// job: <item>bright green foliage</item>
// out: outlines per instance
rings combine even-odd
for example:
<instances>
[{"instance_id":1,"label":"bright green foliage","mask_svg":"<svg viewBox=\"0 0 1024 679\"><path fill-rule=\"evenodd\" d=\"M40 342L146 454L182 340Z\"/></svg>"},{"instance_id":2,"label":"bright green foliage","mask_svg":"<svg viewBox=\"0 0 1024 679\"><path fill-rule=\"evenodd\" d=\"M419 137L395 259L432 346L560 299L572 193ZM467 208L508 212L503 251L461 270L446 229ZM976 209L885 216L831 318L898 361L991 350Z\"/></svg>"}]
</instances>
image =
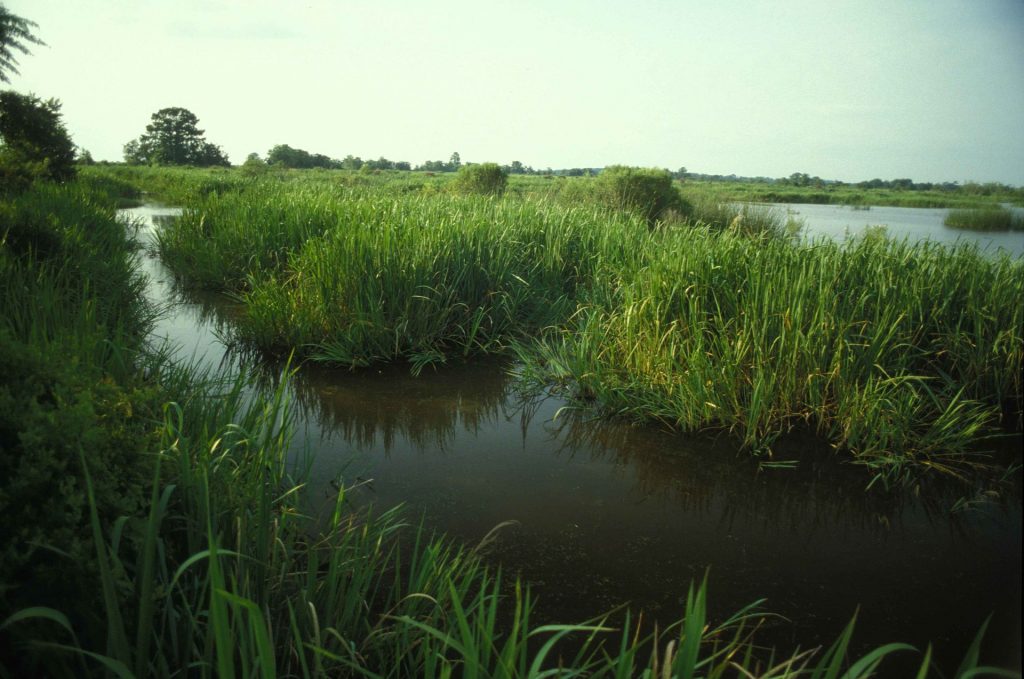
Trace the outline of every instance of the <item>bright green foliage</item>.
<instances>
[{"instance_id":1,"label":"bright green foliage","mask_svg":"<svg viewBox=\"0 0 1024 679\"><path fill-rule=\"evenodd\" d=\"M504 193L508 179L507 173L496 163L482 163L484 164L462 165L459 169L457 175L452 185L457 192L465 194L488 195L500 196Z\"/></svg>"},{"instance_id":2,"label":"bright green foliage","mask_svg":"<svg viewBox=\"0 0 1024 679\"><path fill-rule=\"evenodd\" d=\"M268 164L255 153L250 153L246 160L241 167L241 173L246 176L251 177L257 177L265 175L269 169Z\"/></svg>"},{"instance_id":3,"label":"bright green foliage","mask_svg":"<svg viewBox=\"0 0 1024 679\"><path fill-rule=\"evenodd\" d=\"M54 181L66 181L74 178L76 172L74 146L61 120L60 103L54 99L43 101L32 95L24 95L11 91L2 91L0 95L0 180L1 192L16 188L24 188L37 177Z\"/></svg>"},{"instance_id":4,"label":"bright green foliage","mask_svg":"<svg viewBox=\"0 0 1024 679\"><path fill-rule=\"evenodd\" d=\"M179 204L212 194L224 194L247 190L254 184L246 173L219 167L203 168L132 166L99 166L83 168L81 173L90 184L97 181L133 186L136 196L141 190L164 203Z\"/></svg>"},{"instance_id":5,"label":"bright green foliage","mask_svg":"<svg viewBox=\"0 0 1024 679\"><path fill-rule=\"evenodd\" d=\"M610 208L632 210L652 224L666 215L670 209L684 215L690 208L683 200L673 184L672 174L665 170L616 166L605 167L597 178L596 187L598 199Z\"/></svg>"},{"instance_id":6,"label":"bright green foliage","mask_svg":"<svg viewBox=\"0 0 1024 679\"><path fill-rule=\"evenodd\" d=\"M160 234L161 251L185 278L204 286L249 291L249 314L240 331L263 347L302 347L339 363L358 364L404 357L418 365L447 355L497 350L506 339L562 320L575 308L579 286L599 276L595 268L604 264L599 252L630 254L639 250L633 241L646 233L636 219L620 218L634 228L593 229L594 222L608 217L597 209L546 209L539 204L497 202L480 197L440 196L393 198L372 193L343 196L327 190L265 188L261 191L207 199L186 210L181 219Z\"/></svg>"},{"instance_id":7,"label":"bright green foliage","mask_svg":"<svg viewBox=\"0 0 1024 679\"><path fill-rule=\"evenodd\" d=\"M592 303L578 312L567 326L551 331L543 343L522 345L520 355L542 380L569 384L573 393L593 398L610 413L670 422L685 430L718 428L737 433L751 448L766 450L774 438L795 426L811 425L885 478L900 477L913 466L963 474L972 464L967 454L981 432L998 425L1002 411L1020 423L1021 365L1024 358L1024 313L1015 301L1024 297L1024 264L1006 257L989 259L970 246L950 249L934 244L911 246L875 237L841 244L820 242L806 248L775 239L752 240L700 229L683 229L647 251L641 268L597 285Z\"/></svg>"}]
</instances>

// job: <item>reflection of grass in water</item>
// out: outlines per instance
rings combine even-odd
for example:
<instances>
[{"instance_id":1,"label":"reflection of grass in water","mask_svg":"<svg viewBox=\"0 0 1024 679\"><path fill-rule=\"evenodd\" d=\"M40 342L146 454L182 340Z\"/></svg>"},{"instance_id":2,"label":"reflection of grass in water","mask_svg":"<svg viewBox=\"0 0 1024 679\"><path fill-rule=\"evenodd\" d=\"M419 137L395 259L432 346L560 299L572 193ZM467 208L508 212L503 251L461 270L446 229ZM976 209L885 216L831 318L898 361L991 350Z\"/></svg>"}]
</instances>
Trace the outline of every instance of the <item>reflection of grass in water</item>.
<instances>
[{"instance_id":1,"label":"reflection of grass in water","mask_svg":"<svg viewBox=\"0 0 1024 679\"><path fill-rule=\"evenodd\" d=\"M811 432L793 433L775 442L775 459L784 461L785 467L760 471L758 463L741 459L739 442L727 436L686 436L643 426L596 420L592 411L567 407L549 427L561 442L560 451L573 457L583 451L596 460L610 460L628 467L637 479L636 493L670 497L673 504L689 511L707 511L719 506L725 521L756 519L772 526L794 525L812 514L826 526L841 525L873 530L888 530L909 507L920 509L928 518L958 529L966 517L950 517L950 506L1010 509L1021 497L1009 480L998 489L965 497L962 485L937 476L918 486L914 494L864 491L864 478L834 454L834 450Z\"/></svg>"},{"instance_id":2,"label":"reflection of grass in water","mask_svg":"<svg viewBox=\"0 0 1024 679\"><path fill-rule=\"evenodd\" d=\"M1024 215L1014 213L1002 206L973 209L964 209L950 210L944 219L944 224L949 227L966 230L979 231L1019 231L1024 230Z\"/></svg>"},{"instance_id":3,"label":"reflection of grass in water","mask_svg":"<svg viewBox=\"0 0 1024 679\"><path fill-rule=\"evenodd\" d=\"M421 451L446 451L459 431L476 432L497 422L505 406L508 390L504 362L487 362L446 368L444 375L423 374L415 378L402 368L386 368L387 377L374 370L351 372L310 365L299 371L293 383L296 400L301 409L318 422L325 436L337 434L349 442L364 447L379 445L388 453L399 438L407 440Z\"/></svg>"}]
</instances>

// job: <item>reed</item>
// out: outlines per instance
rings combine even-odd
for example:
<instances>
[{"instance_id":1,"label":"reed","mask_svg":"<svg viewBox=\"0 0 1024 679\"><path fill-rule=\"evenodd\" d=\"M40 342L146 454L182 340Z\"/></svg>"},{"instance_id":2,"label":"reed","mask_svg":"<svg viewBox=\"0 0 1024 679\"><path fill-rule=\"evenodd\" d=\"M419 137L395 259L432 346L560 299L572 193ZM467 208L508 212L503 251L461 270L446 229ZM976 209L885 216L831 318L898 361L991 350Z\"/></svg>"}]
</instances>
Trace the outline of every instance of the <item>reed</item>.
<instances>
[{"instance_id":1,"label":"reed","mask_svg":"<svg viewBox=\"0 0 1024 679\"><path fill-rule=\"evenodd\" d=\"M1024 230L1024 215L1012 211L1002 206L993 206L984 208L968 209L951 209L944 219L944 224L952 228L976 231L1019 231Z\"/></svg>"},{"instance_id":2,"label":"reed","mask_svg":"<svg viewBox=\"0 0 1024 679\"><path fill-rule=\"evenodd\" d=\"M643 218L588 205L573 207L519 197L402 196L336 187L257 185L245 192L196 199L179 221L160 233L160 247L170 264L191 281L243 295L248 311L234 331L239 340L280 354L294 349L308 357L354 367L404 358L417 370L455 356L513 350L534 379L569 384L571 392L612 414L667 422L684 430L721 429L733 433L755 452L769 452L772 440L797 426L812 427L887 483L932 469L967 477L976 468L978 440L1002 421L1020 424L1024 319L1015 301L1024 293L1024 270L1017 259L988 257L971 246L911 245L878 235L841 244L789 242L782 215L754 206L728 207L708 197L694 200L695 223L675 223L651 233Z\"/></svg>"},{"instance_id":3,"label":"reed","mask_svg":"<svg viewBox=\"0 0 1024 679\"><path fill-rule=\"evenodd\" d=\"M1019 260L985 258L972 247L913 246L880 238L799 247L777 240L757 241L692 229L665 240L642 269L625 284L597 288L591 304L581 309L569 325L550 329L541 342L518 344L517 351L531 378L558 382L613 414L639 419L658 419L688 430L714 428L732 431L754 450L769 451L772 440L795 426L810 425L876 471L882 480L893 480L913 466L964 474L970 469L978 435L998 423L1005 404L1019 422L1024 317L1016 305L1000 301L1024 293L1024 271Z\"/></svg>"}]
</instances>

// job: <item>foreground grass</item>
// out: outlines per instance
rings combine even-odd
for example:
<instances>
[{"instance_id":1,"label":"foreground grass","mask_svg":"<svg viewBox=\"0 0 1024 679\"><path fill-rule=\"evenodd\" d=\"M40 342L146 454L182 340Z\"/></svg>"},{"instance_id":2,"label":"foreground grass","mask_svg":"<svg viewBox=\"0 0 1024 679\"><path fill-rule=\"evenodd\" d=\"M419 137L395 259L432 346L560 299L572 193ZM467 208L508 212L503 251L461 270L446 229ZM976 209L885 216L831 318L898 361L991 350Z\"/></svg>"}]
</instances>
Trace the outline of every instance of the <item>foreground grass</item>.
<instances>
[{"instance_id":1,"label":"foreground grass","mask_svg":"<svg viewBox=\"0 0 1024 679\"><path fill-rule=\"evenodd\" d=\"M510 589L470 550L406 525L396 510L373 516L349 512L342 490L326 523L302 513L303 474L286 460L291 432L285 374L275 390L252 399L250 382L197 374L143 349L147 317L130 243L106 199L81 186L44 187L0 203L0 266L4 375L0 392L2 481L4 557L0 578L0 675L7 676L433 676L761 676L784 677L869 676L894 653L911 653L905 644L890 644L860 656L849 654L852 623L830 649L784 652L758 648L755 634L764 614L752 605L717 623L707 620L707 582L691 587L680 621L659 633L646 631L628 616L614 626L605 618L574 625L534 625L532 598L517 585ZM977 675L980 637L968 650L956 676ZM931 674L931 652L926 649L918 660L921 677Z\"/></svg>"}]
</instances>

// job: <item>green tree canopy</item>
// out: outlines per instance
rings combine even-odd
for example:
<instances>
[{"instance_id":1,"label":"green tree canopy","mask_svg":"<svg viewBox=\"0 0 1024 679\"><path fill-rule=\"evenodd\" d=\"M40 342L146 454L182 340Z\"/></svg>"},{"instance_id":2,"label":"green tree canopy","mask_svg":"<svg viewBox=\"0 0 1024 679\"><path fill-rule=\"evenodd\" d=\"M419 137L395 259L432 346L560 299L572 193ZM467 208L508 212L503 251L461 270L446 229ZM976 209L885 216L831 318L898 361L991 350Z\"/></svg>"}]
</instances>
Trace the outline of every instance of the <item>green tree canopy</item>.
<instances>
[{"instance_id":1,"label":"green tree canopy","mask_svg":"<svg viewBox=\"0 0 1024 679\"><path fill-rule=\"evenodd\" d=\"M311 168L319 168L336 169L342 167L342 162L333 159L323 154L313 154L302 149L293 148L285 144L278 144L268 151L266 162L272 165L280 165L284 167L304 169Z\"/></svg>"},{"instance_id":2,"label":"green tree canopy","mask_svg":"<svg viewBox=\"0 0 1024 679\"><path fill-rule=\"evenodd\" d=\"M33 95L25 95L12 91L2 91L0 95L0 176L11 186L24 184L36 178L42 178L58 181L71 180L75 175L75 149L61 119L61 104L57 99L41 100Z\"/></svg>"},{"instance_id":3,"label":"green tree canopy","mask_svg":"<svg viewBox=\"0 0 1024 679\"><path fill-rule=\"evenodd\" d=\"M221 148L204 139L204 131L197 128L198 117L187 109L176 107L162 109L153 114L144 134L124 146L125 161L131 164L181 165L206 166L220 165L225 166L230 164L226 155Z\"/></svg>"},{"instance_id":4,"label":"green tree canopy","mask_svg":"<svg viewBox=\"0 0 1024 679\"><path fill-rule=\"evenodd\" d=\"M25 54L31 54L25 43L29 43L37 45L46 45L33 34L30 29L39 27L35 23L10 13L3 4L0 4L0 82L9 83L8 73L18 74L19 72L16 67L18 62L14 55L15 51Z\"/></svg>"}]
</instances>

